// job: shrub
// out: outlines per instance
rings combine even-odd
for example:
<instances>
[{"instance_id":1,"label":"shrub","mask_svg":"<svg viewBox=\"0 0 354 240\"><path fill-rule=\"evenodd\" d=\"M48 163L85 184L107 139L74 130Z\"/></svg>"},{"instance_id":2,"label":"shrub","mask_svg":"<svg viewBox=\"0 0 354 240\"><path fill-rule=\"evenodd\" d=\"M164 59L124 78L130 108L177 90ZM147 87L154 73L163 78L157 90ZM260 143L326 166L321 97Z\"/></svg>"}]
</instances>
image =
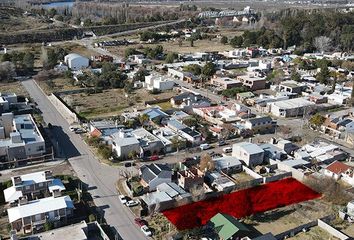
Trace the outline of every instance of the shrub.
<instances>
[{"instance_id":1,"label":"shrub","mask_svg":"<svg viewBox=\"0 0 354 240\"><path fill-rule=\"evenodd\" d=\"M94 214L91 214L87 217L89 218L89 222L93 222L96 221L96 218Z\"/></svg>"}]
</instances>

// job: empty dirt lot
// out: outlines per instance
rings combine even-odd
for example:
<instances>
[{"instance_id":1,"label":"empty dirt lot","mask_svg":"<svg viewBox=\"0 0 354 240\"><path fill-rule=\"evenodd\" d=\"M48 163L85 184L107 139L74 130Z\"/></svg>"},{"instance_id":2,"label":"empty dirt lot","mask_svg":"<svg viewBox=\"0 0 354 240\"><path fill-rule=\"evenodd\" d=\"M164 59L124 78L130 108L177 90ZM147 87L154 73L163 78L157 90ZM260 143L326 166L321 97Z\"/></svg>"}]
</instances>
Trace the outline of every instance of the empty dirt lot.
<instances>
[{"instance_id":1,"label":"empty dirt lot","mask_svg":"<svg viewBox=\"0 0 354 240\"><path fill-rule=\"evenodd\" d=\"M168 91L158 94L150 94L147 90L143 89L136 90L132 94L126 95L123 89L108 89L110 90L105 90L101 93L97 93L93 94L82 93L67 95L61 95L62 99L69 105L79 114L83 117L90 119L108 117L115 116L121 113L126 110L132 111L134 109L132 108L141 109L144 107L144 102L153 100L162 99L168 99L176 95L177 93L173 91Z\"/></svg>"},{"instance_id":2,"label":"empty dirt lot","mask_svg":"<svg viewBox=\"0 0 354 240\"><path fill-rule=\"evenodd\" d=\"M251 225L261 233L265 234L271 231L275 235L294 228L306 223L308 223L322 217L335 213L332 205L320 199L307 201L301 203L295 204L280 208L260 214L254 215L252 218L253 223Z\"/></svg>"}]
</instances>

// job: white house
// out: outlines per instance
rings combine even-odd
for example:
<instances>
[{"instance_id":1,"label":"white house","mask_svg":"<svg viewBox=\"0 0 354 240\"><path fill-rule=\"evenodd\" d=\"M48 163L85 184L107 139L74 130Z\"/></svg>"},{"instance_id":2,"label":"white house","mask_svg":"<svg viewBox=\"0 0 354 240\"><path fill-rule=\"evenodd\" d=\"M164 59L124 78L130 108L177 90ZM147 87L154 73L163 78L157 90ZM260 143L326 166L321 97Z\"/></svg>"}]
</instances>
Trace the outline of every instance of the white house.
<instances>
[{"instance_id":1,"label":"white house","mask_svg":"<svg viewBox=\"0 0 354 240\"><path fill-rule=\"evenodd\" d=\"M131 132L120 131L112 135L112 151L116 153L117 157L122 158L127 158L129 154L134 152L138 154L141 152L140 143L138 140Z\"/></svg>"},{"instance_id":2,"label":"white house","mask_svg":"<svg viewBox=\"0 0 354 240\"><path fill-rule=\"evenodd\" d=\"M254 167L263 163L264 157L264 150L256 144L248 142L241 142L233 145L232 153L232 157L233 156L245 162L246 165L250 167Z\"/></svg>"},{"instance_id":3,"label":"white house","mask_svg":"<svg viewBox=\"0 0 354 240\"><path fill-rule=\"evenodd\" d=\"M173 89L175 83L174 83L173 79L170 78L165 76L154 74L150 74L152 75L145 76L145 84L144 84L147 89L150 90L156 89L162 91L169 90Z\"/></svg>"},{"instance_id":4,"label":"white house","mask_svg":"<svg viewBox=\"0 0 354 240\"><path fill-rule=\"evenodd\" d=\"M70 53L72 54L69 54L64 57L64 61L68 67L72 70L79 70L85 68L87 68L89 65L89 59L80 55L75 53Z\"/></svg>"}]
</instances>

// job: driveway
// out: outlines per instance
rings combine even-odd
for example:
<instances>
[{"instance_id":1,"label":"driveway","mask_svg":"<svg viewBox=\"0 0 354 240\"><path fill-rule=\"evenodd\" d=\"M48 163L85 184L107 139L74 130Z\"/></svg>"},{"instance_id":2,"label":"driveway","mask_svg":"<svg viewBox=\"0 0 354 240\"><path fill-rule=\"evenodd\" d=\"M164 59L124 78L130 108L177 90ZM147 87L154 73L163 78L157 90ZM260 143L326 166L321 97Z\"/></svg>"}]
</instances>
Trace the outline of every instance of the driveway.
<instances>
[{"instance_id":1,"label":"driveway","mask_svg":"<svg viewBox=\"0 0 354 240\"><path fill-rule=\"evenodd\" d=\"M43 117L46 123L51 123L53 126L52 132L59 144L62 155L67 158L80 179L88 185L88 189L92 196L97 207L101 209L108 224L109 224L117 230L123 239L132 240L139 239L147 239L140 230L134 223L134 216L129 209L121 204L118 199L115 184L119 176L120 168L108 166L99 163L90 149L79 136L69 131L69 125L67 122L52 104L42 90L37 85L33 79L22 81L22 84L28 92L33 100L38 104L38 107L42 112Z\"/></svg>"}]
</instances>

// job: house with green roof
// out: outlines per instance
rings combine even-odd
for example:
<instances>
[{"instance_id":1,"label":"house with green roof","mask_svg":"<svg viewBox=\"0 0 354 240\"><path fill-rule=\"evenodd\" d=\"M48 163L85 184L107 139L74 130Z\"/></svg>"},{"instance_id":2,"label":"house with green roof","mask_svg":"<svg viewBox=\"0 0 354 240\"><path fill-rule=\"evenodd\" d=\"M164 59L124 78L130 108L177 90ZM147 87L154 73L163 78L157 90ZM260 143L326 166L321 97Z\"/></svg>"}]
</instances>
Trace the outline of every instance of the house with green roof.
<instances>
[{"instance_id":1,"label":"house with green roof","mask_svg":"<svg viewBox=\"0 0 354 240\"><path fill-rule=\"evenodd\" d=\"M217 214L211 218L209 223L214 229L214 230L219 236L221 240L229 240L236 239L236 237L245 237L250 231L247 227L240 222L234 217L227 214L219 213Z\"/></svg>"}]
</instances>

